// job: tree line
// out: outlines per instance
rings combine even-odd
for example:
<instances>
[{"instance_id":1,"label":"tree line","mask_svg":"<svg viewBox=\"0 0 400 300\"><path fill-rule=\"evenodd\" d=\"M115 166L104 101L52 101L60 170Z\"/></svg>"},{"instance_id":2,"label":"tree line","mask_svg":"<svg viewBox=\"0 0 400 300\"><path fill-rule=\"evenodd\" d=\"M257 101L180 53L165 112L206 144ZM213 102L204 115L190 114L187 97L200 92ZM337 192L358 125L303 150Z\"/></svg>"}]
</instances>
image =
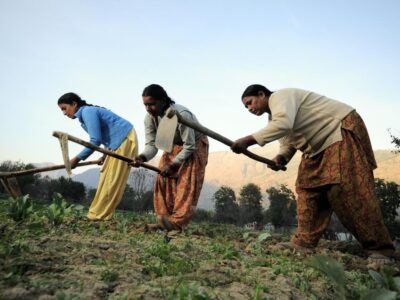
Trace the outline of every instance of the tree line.
<instances>
[{"instance_id":1,"label":"tree line","mask_svg":"<svg viewBox=\"0 0 400 300\"><path fill-rule=\"evenodd\" d=\"M239 225L243 225L254 222L261 224L269 224L273 225L275 229L285 229L296 227L297 223L297 216L295 196L293 192L285 185L280 185L276 187L270 187L265 191L269 201L269 206L265 209L262 208L261 203L262 196L260 187L252 183L242 186L238 199L231 187L224 186L217 190L213 197L215 205L215 213L212 220L218 222L229 223ZM375 181L375 188L377 197L379 201L384 220L392 239L400 239L400 220L399 216L400 202L400 185L393 182L377 178ZM338 239L337 233L348 233L335 214L333 214L330 225L324 236L326 239Z\"/></svg>"},{"instance_id":2,"label":"tree line","mask_svg":"<svg viewBox=\"0 0 400 300\"><path fill-rule=\"evenodd\" d=\"M57 193L61 194L68 202L76 204L89 205L93 199L96 189L86 187L83 183L75 181L73 179L62 176L57 178L52 178L48 176L42 176L39 174L32 174L30 175L20 176L16 177L19 186L23 195L29 194L31 198L50 203L53 201L53 195ZM133 186L127 185L125 189L123 197L119 205L119 209L128 210L139 212L153 211L152 192L145 180L153 180L146 170L139 169L131 175L132 177ZM4 161L0 163L0 172L7 172L27 170L35 168L33 164L25 164L21 162ZM6 194L4 187L0 184L0 194Z\"/></svg>"},{"instance_id":3,"label":"tree line","mask_svg":"<svg viewBox=\"0 0 400 300\"><path fill-rule=\"evenodd\" d=\"M261 229L266 225L276 229L287 229L294 228L297 223L296 203L294 193L285 185L270 187L265 191L269 204L265 209L263 205L263 196L260 187L252 182L243 186L237 196L231 187L222 186L213 194L212 199L214 203L214 211L197 210L194 216L194 221L201 221L234 224L240 226L250 226L256 229ZM51 202L55 193L59 193L70 203L89 205L96 193L96 189L87 189L83 183L64 177L53 179L47 176L42 177L37 174L17 177L20 188L23 194L28 194L33 198ZM376 193L379 200L385 223L392 237L400 239L400 225L398 212L400 205L400 186L394 182L389 182L379 178L375 180ZM133 173L132 181L134 186L127 185L120 204L118 208L138 212L153 212L153 193L150 185L145 183L154 178L147 178L148 174L143 171ZM16 171L34 168L33 165L16 162L5 161L0 164L0 172ZM325 238L335 239L338 232L347 232L334 215L330 226L325 234ZM0 193L5 193L4 187L0 186Z\"/></svg>"},{"instance_id":4,"label":"tree line","mask_svg":"<svg viewBox=\"0 0 400 300\"><path fill-rule=\"evenodd\" d=\"M215 213L214 220L217 222L229 223L239 225L245 225L251 223L259 225L266 224L271 224L276 227L287 227L296 226L296 205L294 193L285 185L281 185L277 187L271 187L266 190L267 195L270 203L268 209L263 209L262 202L263 197L260 186L250 183L243 186L240 190L238 198L237 198L233 189L227 186L223 186L213 194L213 199L215 206Z\"/></svg>"}]
</instances>

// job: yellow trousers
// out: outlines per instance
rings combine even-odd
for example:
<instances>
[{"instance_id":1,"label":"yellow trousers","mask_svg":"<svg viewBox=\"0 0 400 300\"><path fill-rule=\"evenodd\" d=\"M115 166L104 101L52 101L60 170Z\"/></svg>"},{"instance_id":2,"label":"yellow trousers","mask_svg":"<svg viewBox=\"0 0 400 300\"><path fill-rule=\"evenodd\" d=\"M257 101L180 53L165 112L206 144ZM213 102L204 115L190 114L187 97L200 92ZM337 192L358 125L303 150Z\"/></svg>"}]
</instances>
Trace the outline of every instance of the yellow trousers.
<instances>
[{"instance_id":1,"label":"yellow trousers","mask_svg":"<svg viewBox=\"0 0 400 300\"><path fill-rule=\"evenodd\" d=\"M99 182L96 194L90 206L87 217L91 220L107 220L111 219L123 195L129 174L131 168L128 163L110 156L107 156L101 169ZM136 132L133 128L123 142L114 152L121 155L130 158L135 158L138 154L138 149Z\"/></svg>"}]
</instances>

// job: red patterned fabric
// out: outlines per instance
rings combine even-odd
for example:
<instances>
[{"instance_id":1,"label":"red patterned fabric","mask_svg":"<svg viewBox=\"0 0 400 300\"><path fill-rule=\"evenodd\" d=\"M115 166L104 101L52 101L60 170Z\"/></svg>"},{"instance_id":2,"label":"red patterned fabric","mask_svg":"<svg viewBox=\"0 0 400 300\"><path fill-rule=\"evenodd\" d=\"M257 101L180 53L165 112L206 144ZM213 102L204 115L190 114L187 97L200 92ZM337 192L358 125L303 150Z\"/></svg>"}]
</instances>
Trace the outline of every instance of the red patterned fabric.
<instances>
[{"instance_id":1,"label":"red patterned fabric","mask_svg":"<svg viewBox=\"0 0 400 300\"><path fill-rule=\"evenodd\" d=\"M342 122L342 132L343 140L332 145L315 157L309 158L303 157L299 167L298 177L296 185L297 199L298 225L297 232L292 238L293 243L306 247L315 247L323 233L329 224L332 212L335 212L342 223L357 239L365 249L377 249L394 248L393 243L386 228L375 192L373 170L377 167L367 130L362 119L356 112L351 112Z\"/></svg>"},{"instance_id":2,"label":"red patterned fabric","mask_svg":"<svg viewBox=\"0 0 400 300\"><path fill-rule=\"evenodd\" d=\"M197 141L195 152L187 159L182 164L177 172L178 177L177 179L159 176L157 176L154 193L154 205L155 211L158 216L166 216L170 222L174 223L180 227L189 223L196 208L204 180L205 170L208 160L208 150L209 146L207 137L204 136ZM181 150L182 146L175 144L171 153L164 152L159 163L159 168L162 169L165 164L171 162L174 158Z\"/></svg>"}]
</instances>

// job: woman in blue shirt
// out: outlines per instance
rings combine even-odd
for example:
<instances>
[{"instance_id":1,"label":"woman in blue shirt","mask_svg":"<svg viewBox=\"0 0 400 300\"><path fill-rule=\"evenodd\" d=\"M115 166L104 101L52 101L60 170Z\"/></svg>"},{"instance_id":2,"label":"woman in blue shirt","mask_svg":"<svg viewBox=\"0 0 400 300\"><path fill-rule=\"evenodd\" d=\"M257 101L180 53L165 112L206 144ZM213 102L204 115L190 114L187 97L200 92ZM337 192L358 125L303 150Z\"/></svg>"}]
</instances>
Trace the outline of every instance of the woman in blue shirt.
<instances>
[{"instance_id":1,"label":"woman in blue shirt","mask_svg":"<svg viewBox=\"0 0 400 300\"><path fill-rule=\"evenodd\" d=\"M131 123L107 109L89 104L74 93L67 93L59 98L58 105L64 114L71 119L77 118L80 122L82 127L90 136L90 143L98 146L102 144L116 153L128 157L136 157L138 152L137 140L136 133ZM91 204L87 217L91 220L108 220L113 216L114 212L122 197L127 181L130 170L130 166L125 162L106 155L100 174L99 182L96 194ZM79 161L84 160L95 151L89 148L85 148L77 155L70 160L72 169L77 165Z\"/></svg>"}]
</instances>

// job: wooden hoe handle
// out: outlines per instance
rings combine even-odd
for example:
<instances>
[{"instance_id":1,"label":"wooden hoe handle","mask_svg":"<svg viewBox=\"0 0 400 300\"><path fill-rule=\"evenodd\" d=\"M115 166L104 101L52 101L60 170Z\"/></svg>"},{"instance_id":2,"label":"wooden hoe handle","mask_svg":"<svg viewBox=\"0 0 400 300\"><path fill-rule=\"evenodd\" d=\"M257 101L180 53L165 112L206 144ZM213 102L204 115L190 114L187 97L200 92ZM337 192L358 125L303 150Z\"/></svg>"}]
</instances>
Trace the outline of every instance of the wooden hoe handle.
<instances>
[{"instance_id":1,"label":"wooden hoe handle","mask_svg":"<svg viewBox=\"0 0 400 300\"><path fill-rule=\"evenodd\" d=\"M20 176L50 171L57 170L65 168L65 165L57 165L53 166L45 167L18 171L6 172L0 172L0 177L11 177ZM82 162L77 164L77 167L86 166L91 165L98 164L100 160L96 160L94 161Z\"/></svg>"},{"instance_id":2,"label":"wooden hoe handle","mask_svg":"<svg viewBox=\"0 0 400 300\"><path fill-rule=\"evenodd\" d=\"M69 135L69 134L57 131L53 131L53 136L60 138L61 136L66 135L68 140L82 145L86 147L102 153L129 163L131 163L135 162L133 159L120 155L114 152L100 147L92 144L73 136ZM140 166L144 168L149 169L158 173L162 172L161 171L160 169L149 164L145 163L140 163Z\"/></svg>"},{"instance_id":3,"label":"wooden hoe handle","mask_svg":"<svg viewBox=\"0 0 400 300\"><path fill-rule=\"evenodd\" d=\"M208 136L230 147L235 142L223 136L218 133L211 130L196 122L191 121L186 119L179 114L176 110L170 109L166 116L170 118L176 115L178 119L178 122L183 124ZM256 154L247 150L246 150L241 153L255 160L276 168L278 167L275 162L271 160ZM285 165L278 169L286 170Z\"/></svg>"}]
</instances>

